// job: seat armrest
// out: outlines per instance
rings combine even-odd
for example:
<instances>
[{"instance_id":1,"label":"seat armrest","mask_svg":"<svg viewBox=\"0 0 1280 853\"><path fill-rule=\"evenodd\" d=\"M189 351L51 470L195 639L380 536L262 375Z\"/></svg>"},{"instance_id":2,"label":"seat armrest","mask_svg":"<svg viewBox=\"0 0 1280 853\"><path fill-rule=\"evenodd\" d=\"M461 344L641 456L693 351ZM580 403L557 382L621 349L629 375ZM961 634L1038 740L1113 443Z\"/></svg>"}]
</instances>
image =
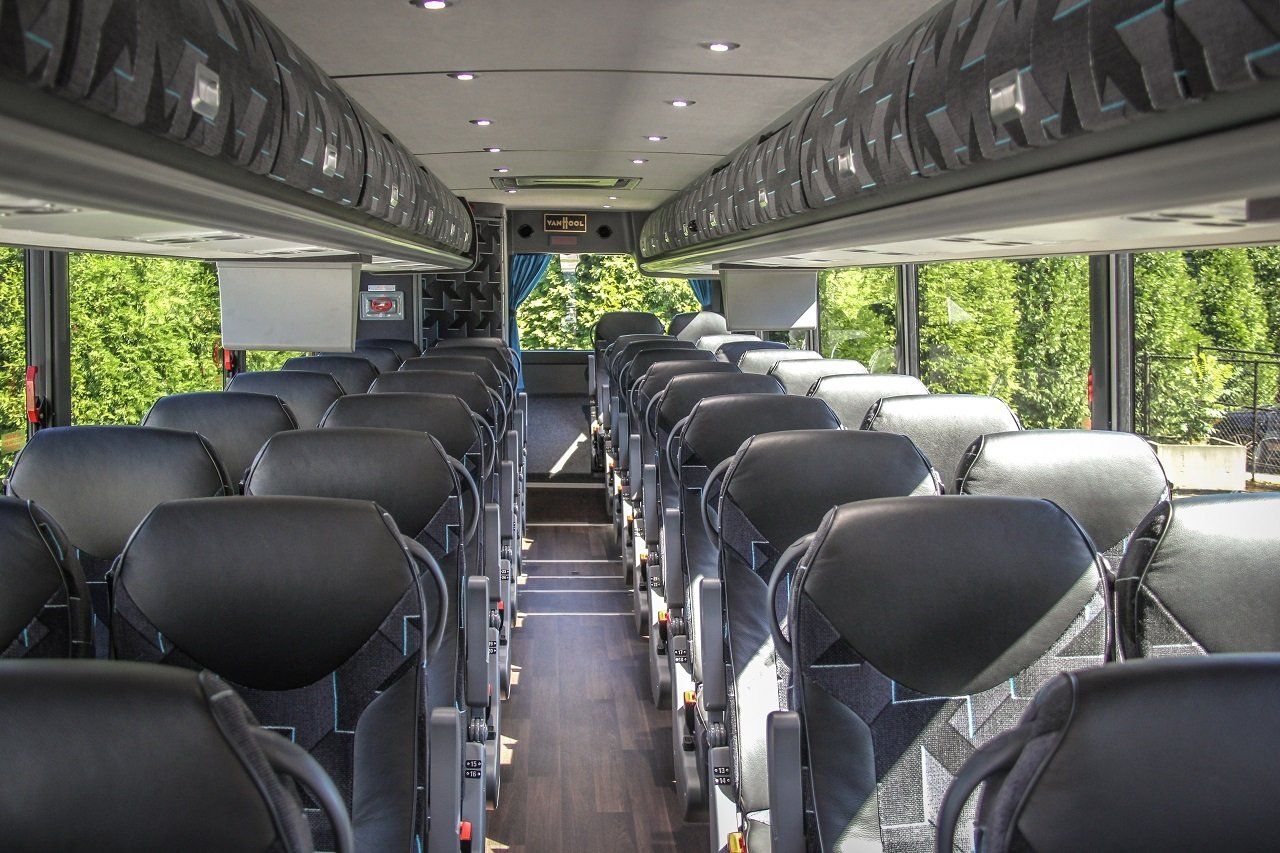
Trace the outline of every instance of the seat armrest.
<instances>
[{"instance_id":1,"label":"seat armrest","mask_svg":"<svg viewBox=\"0 0 1280 853\"><path fill-rule=\"evenodd\" d=\"M772 853L805 853L803 796L801 758L801 718L795 711L773 711L767 717L767 765L769 800L771 848Z\"/></svg>"},{"instance_id":2,"label":"seat armrest","mask_svg":"<svg viewBox=\"0 0 1280 853\"><path fill-rule=\"evenodd\" d=\"M723 713L727 705L727 695L724 658L723 591L722 583L719 579L701 578L698 582L697 655L694 661L696 679L700 678L702 685L702 702L708 714Z\"/></svg>"}]
</instances>

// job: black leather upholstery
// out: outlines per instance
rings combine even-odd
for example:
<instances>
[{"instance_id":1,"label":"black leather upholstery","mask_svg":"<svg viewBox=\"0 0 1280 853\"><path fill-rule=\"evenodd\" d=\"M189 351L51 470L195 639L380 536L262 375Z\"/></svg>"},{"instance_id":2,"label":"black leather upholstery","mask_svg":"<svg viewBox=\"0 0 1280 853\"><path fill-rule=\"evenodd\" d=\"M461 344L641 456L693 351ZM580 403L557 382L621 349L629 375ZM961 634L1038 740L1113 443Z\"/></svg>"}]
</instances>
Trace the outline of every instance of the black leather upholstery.
<instances>
[{"instance_id":1,"label":"black leather upholstery","mask_svg":"<svg viewBox=\"0 0 1280 853\"><path fill-rule=\"evenodd\" d=\"M1108 614L1102 563L1085 534L1066 512L1046 501L1024 498L918 496L865 501L838 507L825 518L796 575L788 610L795 703L803 717L808 765L806 800L814 811L812 846L825 850L854 850L871 839L890 851L932 851L938 806L963 761L985 742L1011 727L1036 690L1056 674L1101 663L1106 649Z\"/></svg>"},{"instance_id":2,"label":"black leather upholstery","mask_svg":"<svg viewBox=\"0 0 1280 853\"><path fill-rule=\"evenodd\" d=\"M925 385L916 377L897 374L865 374L854 375L825 376L818 379L810 391L810 395L824 399L848 429L860 429L870 408L882 397L924 395L929 393Z\"/></svg>"},{"instance_id":3,"label":"black leather upholstery","mask_svg":"<svg viewBox=\"0 0 1280 853\"><path fill-rule=\"evenodd\" d=\"M492 424L496 415L494 408L495 404L483 379L469 372L438 370L414 370L380 375L369 389L370 394L397 393L424 393L452 395L461 399L473 411L488 418Z\"/></svg>"},{"instance_id":4,"label":"black leather upholstery","mask_svg":"<svg viewBox=\"0 0 1280 853\"><path fill-rule=\"evenodd\" d=\"M595 325L594 336L597 351L602 349L601 344L611 342L625 334L662 334L664 330L661 320L655 315L648 312L620 311L603 313Z\"/></svg>"},{"instance_id":5,"label":"black leather upholstery","mask_svg":"<svg viewBox=\"0 0 1280 853\"><path fill-rule=\"evenodd\" d=\"M617 380L627 365L641 353L656 350L694 350L693 343L667 338L629 342L616 348L608 365L611 378Z\"/></svg>"},{"instance_id":6,"label":"black leather upholstery","mask_svg":"<svg viewBox=\"0 0 1280 853\"><path fill-rule=\"evenodd\" d=\"M0 661L0 767L5 768L6 782L0 789L0 814L4 815L4 849L16 851L124 851L199 850L214 853L307 853L314 849L302 805L292 786L273 769L255 719L236 693L215 675L133 663L94 661Z\"/></svg>"},{"instance_id":7,"label":"black leather upholstery","mask_svg":"<svg viewBox=\"0 0 1280 853\"><path fill-rule=\"evenodd\" d=\"M1106 853L1141 850L1198 850L1265 851L1274 849L1275 792L1280 789L1280 707L1275 700L1280 676L1280 655L1219 655L1116 665L1062 675L1043 687L1002 750L979 803L983 853L1095 851ZM995 754L995 744L973 763Z\"/></svg>"},{"instance_id":8,"label":"black leather upholstery","mask_svg":"<svg viewBox=\"0 0 1280 853\"><path fill-rule=\"evenodd\" d=\"M840 429L839 421L824 402L814 398L784 395L733 394L702 399L692 409L680 443L682 459L696 459L700 464L713 468L722 461L734 457L743 442L752 436L787 430Z\"/></svg>"},{"instance_id":9,"label":"black leather upholstery","mask_svg":"<svg viewBox=\"0 0 1280 853\"><path fill-rule=\"evenodd\" d=\"M396 371L403 359L394 348L378 345L360 345L358 342L351 352L317 352L317 356L339 356L354 355L365 359L371 363L379 373Z\"/></svg>"},{"instance_id":10,"label":"black leather upholstery","mask_svg":"<svg viewBox=\"0 0 1280 853\"><path fill-rule=\"evenodd\" d=\"M661 429L669 431L681 420L690 414L697 403L705 397L724 395L760 394L780 395L784 393L781 384L771 377L733 372L685 375L673 377L668 384L662 403L658 406L657 421Z\"/></svg>"},{"instance_id":11,"label":"black leather upholstery","mask_svg":"<svg viewBox=\"0 0 1280 853\"><path fill-rule=\"evenodd\" d=\"M967 451L956 472L955 490L958 494L1039 497L1052 501L1074 516L1101 552L1122 551L1126 540L1150 510L1167 495L1168 487L1163 469L1147 441L1130 433L1082 430L1036 430L990 434L979 437Z\"/></svg>"},{"instance_id":12,"label":"black leather upholstery","mask_svg":"<svg viewBox=\"0 0 1280 853\"><path fill-rule=\"evenodd\" d=\"M415 566L391 520L373 502L303 497L244 497L177 501L158 506L136 532L117 565L113 588L112 649L116 658L209 669L234 684L262 725L284 733L318 760L350 803L358 850L411 850L415 832L424 834L416 793L426 762L422 676L426 654L421 632L442 617L426 607ZM312 818L318 848L326 850L326 826Z\"/></svg>"},{"instance_id":13,"label":"black leather upholstery","mask_svg":"<svg viewBox=\"0 0 1280 853\"><path fill-rule=\"evenodd\" d=\"M439 441L449 456L459 460L477 451L481 438L471 410L461 398L448 394L398 392L346 396L337 401L325 415L320 425L325 428L346 427L367 427L426 432Z\"/></svg>"},{"instance_id":14,"label":"black leather upholstery","mask_svg":"<svg viewBox=\"0 0 1280 853\"><path fill-rule=\"evenodd\" d=\"M497 371L509 377L514 377L515 371L514 363L508 358L506 351L493 347L480 345L464 346L443 347L445 348L433 347L425 351L421 357L429 359L436 358L469 357L482 358L490 362Z\"/></svg>"},{"instance_id":15,"label":"black leather upholstery","mask_svg":"<svg viewBox=\"0 0 1280 853\"><path fill-rule=\"evenodd\" d=\"M1280 651L1280 524L1280 495L1267 493L1191 496L1161 503L1140 523L1119 570L1115 586L1120 653L1129 658L1207 653Z\"/></svg>"},{"instance_id":16,"label":"black leather upholstery","mask_svg":"<svg viewBox=\"0 0 1280 853\"><path fill-rule=\"evenodd\" d=\"M862 425L863 429L904 434L911 438L930 461L949 490L954 482L955 473L969 446L981 435L1020 430L1021 426L1016 417L1005 403L997 398L974 395L930 394L882 398L868 411Z\"/></svg>"},{"instance_id":17,"label":"black leather upholstery","mask_svg":"<svg viewBox=\"0 0 1280 853\"><path fill-rule=\"evenodd\" d=\"M724 345L730 343L748 343L759 342L760 338L756 335L748 333L736 333L722 332L702 336L697 341L698 348L715 353Z\"/></svg>"},{"instance_id":18,"label":"black leather upholstery","mask_svg":"<svg viewBox=\"0 0 1280 853\"><path fill-rule=\"evenodd\" d=\"M396 354L401 362L420 355L421 351L417 344L410 340L395 338L362 338L355 341L356 349L373 348L391 349Z\"/></svg>"},{"instance_id":19,"label":"black leather upholstery","mask_svg":"<svg viewBox=\"0 0 1280 853\"><path fill-rule=\"evenodd\" d=\"M852 359L834 359L815 358L811 359L782 360L774 364L768 373L779 379L789 394L806 395L820 378L838 375L862 375L868 372L862 363Z\"/></svg>"},{"instance_id":20,"label":"black leather upholstery","mask_svg":"<svg viewBox=\"0 0 1280 853\"><path fill-rule=\"evenodd\" d=\"M753 340L739 340L722 343L715 351L718 358L736 366L743 354L749 351L759 349L789 349L785 343L773 341Z\"/></svg>"},{"instance_id":21,"label":"black leather upholstery","mask_svg":"<svg viewBox=\"0 0 1280 853\"><path fill-rule=\"evenodd\" d=\"M649 349L637 354L619 375L620 389L632 389L650 367L658 363L671 362L715 362L714 354L694 349L676 348L666 348L664 349Z\"/></svg>"},{"instance_id":22,"label":"black leather upholstery","mask_svg":"<svg viewBox=\"0 0 1280 853\"><path fill-rule=\"evenodd\" d=\"M656 340L673 342L677 339L664 333L658 334L641 333L643 334L631 334L623 335L614 340L607 343L601 350L602 359L601 363L606 369L611 362L613 357L619 353L628 344L641 341L652 341Z\"/></svg>"},{"instance_id":23,"label":"black leather upholstery","mask_svg":"<svg viewBox=\"0 0 1280 853\"><path fill-rule=\"evenodd\" d=\"M700 311L682 329L668 333L675 334L678 339L692 342L696 342L703 337L729 333L725 317L718 313L707 311Z\"/></svg>"},{"instance_id":24,"label":"black leather upholstery","mask_svg":"<svg viewBox=\"0 0 1280 853\"><path fill-rule=\"evenodd\" d=\"M491 389L501 394L504 387L501 375L493 363L486 357L470 355L452 355L450 350L442 350L439 355L424 356L408 360L401 365L400 372L428 371L444 371L470 373L478 377Z\"/></svg>"},{"instance_id":25,"label":"black leather upholstery","mask_svg":"<svg viewBox=\"0 0 1280 853\"><path fill-rule=\"evenodd\" d=\"M94 649L91 631L91 605L83 572L75 553L54 520L33 503L13 498L0 498L0 658L47 658L92 657Z\"/></svg>"},{"instance_id":26,"label":"black leather upholstery","mask_svg":"<svg viewBox=\"0 0 1280 853\"><path fill-rule=\"evenodd\" d=\"M738 361L738 365L744 372L768 374L778 362L785 360L809 360L821 358L821 354L810 350L787 349L753 349L742 354Z\"/></svg>"},{"instance_id":27,"label":"black leather upholstery","mask_svg":"<svg viewBox=\"0 0 1280 853\"><path fill-rule=\"evenodd\" d=\"M280 398L270 395L233 391L216 391L171 395L158 399L143 419L142 425L197 432L210 443L234 485L241 484L245 472L260 448L274 433L297 428L295 418Z\"/></svg>"},{"instance_id":28,"label":"black leather upholstery","mask_svg":"<svg viewBox=\"0 0 1280 853\"><path fill-rule=\"evenodd\" d=\"M718 361L665 361L654 364L645 372L636 388L639 399L645 402L653 399L657 394L666 389L671 380L678 376L701 374L740 373L735 366Z\"/></svg>"},{"instance_id":29,"label":"black leather upholstery","mask_svg":"<svg viewBox=\"0 0 1280 853\"><path fill-rule=\"evenodd\" d=\"M680 331L687 327L692 320L697 316L699 312L681 312L673 316L666 329L666 334L673 336L678 335Z\"/></svg>"},{"instance_id":30,"label":"black leather upholstery","mask_svg":"<svg viewBox=\"0 0 1280 853\"><path fill-rule=\"evenodd\" d=\"M325 372L331 374L346 393L364 393L378 375L378 370L369 360L359 355L351 354L319 355L294 357L285 361L280 370L285 371Z\"/></svg>"},{"instance_id":31,"label":"black leather upholstery","mask_svg":"<svg viewBox=\"0 0 1280 853\"><path fill-rule=\"evenodd\" d=\"M455 347L486 347L510 353L510 347L507 341L499 337L485 336L469 336L458 338L444 338L436 340L431 344L431 348L444 349Z\"/></svg>"},{"instance_id":32,"label":"black leather upholstery","mask_svg":"<svg viewBox=\"0 0 1280 853\"><path fill-rule=\"evenodd\" d=\"M295 371L275 371L249 372L237 374L226 387L226 391L274 395L284 401L292 413L299 428L308 428L316 426L331 404L345 393L342 387L329 372Z\"/></svg>"}]
</instances>

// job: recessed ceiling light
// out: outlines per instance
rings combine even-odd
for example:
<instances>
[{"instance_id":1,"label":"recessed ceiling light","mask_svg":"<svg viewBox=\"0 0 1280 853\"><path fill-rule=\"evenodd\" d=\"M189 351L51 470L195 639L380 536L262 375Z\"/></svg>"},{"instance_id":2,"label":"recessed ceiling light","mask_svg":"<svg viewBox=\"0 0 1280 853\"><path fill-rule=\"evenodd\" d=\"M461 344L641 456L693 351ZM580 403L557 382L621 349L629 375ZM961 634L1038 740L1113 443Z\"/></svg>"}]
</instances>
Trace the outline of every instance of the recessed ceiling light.
<instances>
[{"instance_id":1,"label":"recessed ceiling light","mask_svg":"<svg viewBox=\"0 0 1280 853\"><path fill-rule=\"evenodd\" d=\"M441 10L447 8L452 5L451 0L410 0L410 5L421 8L425 10Z\"/></svg>"},{"instance_id":2,"label":"recessed ceiling light","mask_svg":"<svg viewBox=\"0 0 1280 853\"><path fill-rule=\"evenodd\" d=\"M471 119L470 122L471 124L482 127L487 127L492 124L492 120L486 118Z\"/></svg>"},{"instance_id":3,"label":"recessed ceiling light","mask_svg":"<svg viewBox=\"0 0 1280 853\"><path fill-rule=\"evenodd\" d=\"M494 171L500 173L504 174L510 172L509 168L505 167L501 167L494 169Z\"/></svg>"},{"instance_id":4,"label":"recessed ceiling light","mask_svg":"<svg viewBox=\"0 0 1280 853\"><path fill-rule=\"evenodd\" d=\"M710 51L718 53L725 53L736 49L741 46L737 43L724 41L715 41L711 42L701 42L700 46Z\"/></svg>"},{"instance_id":5,"label":"recessed ceiling light","mask_svg":"<svg viewBox=\"0 0 1280 853\"><path fill-rule=\"evenodd\" d=\"M618 197L614 196L610 196L608 197L610 201L617 200L618 200Z\"/></svg>"},{"instance_id":6,"label":"recessed ceiling light","mask_svg":"<svg viewBox=\"0 0 1280 853\"><path fill-rule=\"evenodd\" d=\"M653 142L660 142L666 140L667 138L666 136L658 135L650 135L646 137L648 141Z\"/></svg>"},{"instance_id":7,"label":"recessed ceiling light","mask_svg":"<svg viewBox=\"0 0 1280 853\"><path fill-rule=\"evenodd\" d=\"M638 158L634 158L631 162L636 165L642 165L648 162L648 159Z\"/></svg>"},{"instance_id":8,"label":"recessed ceiling light","mask_svg":"<svg viewBox=\"0 0 1280 853\"><path fill-rule=\"evenodd\" d=\"M683 108L691 106L697 102L686 99L675 99L667 102L673 107L678 108Z\"/></svg>"},{"instance_id":9,"label":"recessed ceiling light","mask_svg":"<svg viewBox=\"0 0 1280 853\"><path fill-rule=\"evenodd\" d=\"M603 209L611 209L613 205L606 204L602 205Z\"/></svg>"},{"instance_id":10,"label":"recessed ceiling light","mask_svg":"<svg viewBox=\"0 0 1280 853\"><path fill-rule=\"evenodd\" d=\"M473 72L453 72L446 75L458 81L472 81L479 76Z\"/></svg>"},{"instance_id":11,"label":"recessed ceiling light","mask_svg":"<svg viewBox=\"0 0 1280 853\"><path fill-rule=\"evenodd\" d=\"M519 191L516 189L508 189L506 192L509 194L515 194Z\"/></svg>"},{"instance_id":12,"label":"recessed ceiling light","mask_svg":"<svg viewBox=\"0 0 1280 853\"><path fill-rule=\"evenodd\" d=\"M487 147L483 149L483 150L489 153L501 153L502 149L498 147Z\"/></svg>"}]
</instances>

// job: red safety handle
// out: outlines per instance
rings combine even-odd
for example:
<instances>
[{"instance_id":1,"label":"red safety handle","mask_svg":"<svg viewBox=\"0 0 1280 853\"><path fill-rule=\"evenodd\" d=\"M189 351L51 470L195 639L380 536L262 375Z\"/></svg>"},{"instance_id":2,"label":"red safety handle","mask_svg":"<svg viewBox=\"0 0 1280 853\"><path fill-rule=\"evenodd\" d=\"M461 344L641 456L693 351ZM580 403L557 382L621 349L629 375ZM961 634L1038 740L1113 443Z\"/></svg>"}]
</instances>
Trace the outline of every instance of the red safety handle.
<instances>
[{"instance_id":1,"label":"red safety handle","mask_svg":"<svg viewBox=\"0 0 1280 853\"><path fill-rule=\"evenodd\" d=\"M40 406L36 391L36 383L38 372L38 367L34 365L27 365L25 375L25 401L27 420L33 424L38 424L40 420Z\"/></svg>"}]
</instances>

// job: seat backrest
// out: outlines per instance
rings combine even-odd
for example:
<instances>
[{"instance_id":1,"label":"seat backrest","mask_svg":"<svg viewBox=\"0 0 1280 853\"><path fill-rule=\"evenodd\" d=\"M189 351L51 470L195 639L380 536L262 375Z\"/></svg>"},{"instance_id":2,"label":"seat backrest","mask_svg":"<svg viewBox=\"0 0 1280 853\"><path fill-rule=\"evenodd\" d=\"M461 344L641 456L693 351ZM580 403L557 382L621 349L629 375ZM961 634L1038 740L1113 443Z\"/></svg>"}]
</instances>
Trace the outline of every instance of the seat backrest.
<instances>
[{"instance_id":1,"label":"seat backrest","mask_svg":"<svg viewBox=\"0 0 1280 853\"><path fill-rule=\"evenodd\" d=\"M668 330L670 334L675 334L679 339L694 342L706 336L727 334L728 329L725 317L719 313L708 311L700 311L680 330L673 332Z\"/></svg>"},{"instance_id":2,"label":"seat backrest","mask_svg":"<svg viewBox=\"0 0 1280 853\"><path fill-rule=\"evenodd\" d=\"M605 346L626 334L663 334L664 330L661 320L655 315L649 312L626 311L608 312L601 315L594 328L593 336L596 351L601 352Z\"/></svg>"},{"instance_id":3,"label":"seat backrest","mask_svg":"<svg viewBox=\"0 0 1280 853\"><path fill-rule=\"evenodd\" d=\"M225 391L275 395L289 407L299 428L308 428L316 426L331 404L346 392L330 372L296 371L269 371L240 373L233 377Z\"/></svg>"},{"instance_id":4,"label":"seat backrest","mask_svg":"<svg viewBox=\"0 0 1280 853\"><path fill-rule=\"evenodd\" d=\"M462 399L471 410L493 421L495 403L484 380L474 374L465 371L427 370L413 370L380 375L368 391L372 394L395 393L424 393L452 395Z\"/></svg>"},{"instance_id":5,"label":"seat backrest","mask_svg":"<svg viewBox=\"0 0 1280 853\"><path fill-rule=\"evenodd\" d=\"M671 380L678 376L704 374L740 373L735 366L717 361L681 361L661 361L652 365L644 372L636 388L639 399L646 403L666 389Z\"/></svg>"},{"instance_id":6,"label":"seat backrest","mask_svg":"<svg viewBox=\"0 0 1280 853\"><path fill-rule=\"evenodd\" d=\"M1099 430L1030 430L982 435L968 448L956 472L954 491L959 494L1037 497L1050 500L1071 514L1087 533L1098 550L1118 559L1123 552L1129 537L1147 515L1169 492L1164 470L1148 442L1134 434Z\"/></svg>"},{"instance_id":7,"label":"seat backrest","mask_svg":"<svg viewBox=\"0 0 1280 853\"><path fill-rule=\"evenodd\" d=\"M295 429L297 424L292 413L281 399L273 395L234 391L215 391L169 395L156 401L143 419L142 425L197 432L205 438L213 448L233 484L238 488L250 463L264 443L277 432Z\"/></svg>"},{"instance_id":8,"label":"seat backrest","mask_svg":"<svg viewBox=\"0 0 1280 853\"><path fill-rule=\"evenodd\" d=\"M1280 651L1280 541L1280 495L1272 493L1200 495L1161 502L1139 526L1121 563L1116 582L1117 629L1122 656L1130 658L1210 653Z\"/></svg>"},{"instance_id":9,"label":"seat backrest","mask_svg":"<svg viewBox=\"0 0 1280 853\"><path fill-rule=\"evenodd\" d=\"M695 362L712 363L716 360L713 354L694 349L680 348L670 348L666 349L649 349L636 354L619 375L620 390L631 390L648 369L655 364L667 362Z\"/></svg>"},{"instance_id":10,"label":"seat backrest","mask_svg":"<svg viewBox=\"0 0 1280 853\"><path fill-rule=\"evenodd\" d=\"M763 394L780 395L785 393L780 383L771 377L733 372L718 373L704 373L676 376L668 382L663 399L656 414L657 424L660 429L668 432L680 421L690 414L699 401L708 397L723 395Z\"/></svg>"},{"instance_id":11,"label":"seat backrest","mask_svg":"<svg viewBox=\"0 0 1280 853\"><path fill-rule=\"evenodd\" d=\"M113 587L111 646L116 659L169 664L190 669L207 669L234 685L262 726L281 732L315 758L334 781L354 815L357 849L411 849L416 831L425 837L416 797L426 764L422 676L430 645L439 633L441 615L425 605L419 572L391 518L372 502L308 497L245 497L167 502L156 508L134 534L117 564ZM327 828L312 818L317 849L328 849ZM432 641L423 640L424 626L430 626Z\"/></svg>"},{"instance_id":12,"label":"seat backrest","mask_svg":"<svg viewBox=\"0 0 1280 853\"><path fill-rule=\"evenodd\" d=\"M666 329L666 334L673 336L677 335L697 316L699 312L681 312L673 316Z\"/></svg>"},{"instance_id":13,"label":"seat backrest","mask_svg":"<svg viewBox=\"0 0 1280 853\"><path fill-rule=\"evenodd\" d=\"M283 371L325 372L333 376L345 393L364 393L378 375L378 369L367 359L359 355L351 354L323 355L299 356L287 359L281 367Z\"/></svg>"},{"instance_id":14,"label":"seat backrest","mask_svg":"<svg viewBox=\"0 0 1280 853\"><path fill-rule=\"evenodd\" d=\"M901 433L911 438L938 472L946 488L950 490L955 481L955 473L969 446L981 435L1021 430L1021 425L1007 405L998 398L974 395L928 394L881 398L868 410L861 429Z\"/></svg>"},{"instance_id":15,"label":"seat backrest","mask_svg":"<svg viewBox=\"0 0 1280 853\"><path fill-rule=\"evenodd\" d=\"M317 352L316 356L347 356L352 355L363 358L370 362L379 373L396 371L404 359L391 347L376 345L360 345L358 342L351 352Z\"/></svg>"},{"instance_id":16,"label":"seat backrest","mask_svg":"<svg viewBox=\"0 0 1280 853\"><path fill-rule=\"evenodd\" d=\"M441 348L433 347L423 352L422 358L432 359L462 357L469 357L482 358L490 362L499 373L511 378L515 376L515 364L507 358L505 351L496 348L483 346L454 346Z\"/></svg>"},{"instance_id":17,"label":"seat backrest","mask_svg":"<svg viewBox=\"0 0 1280 853\"><path fill-rule=\"evenodd\" d=\"M649 334L633 334L623 335L612 341L602 348L600 353L603 358L602 365L607 368L616 354L629 344L634 342L659 340L673 342L677 339L670 335L664 334Z\"/></svg>"},{"instance_id":18,"label":"seat backrest","mask_svg":"<svg viewBox=\"0 0 1280 853\"><path fill-rule=\"evenodd\" d=\"M1275 791L1280 790L1280 764L1273 759L1280 748L1280 706L1274 701L1280 676L1280 655L1220 655L1216 656L1140 662L1094 669L1057 677L1042 688L1008 742L984 751L965 768L966 781L987 779L978 808L983 853L1035 850L1207 850L1264 851L1272 848ZM970 790L967 784L948 795L948 801ZM1115 806L1116 791L1125 791L1123 808ZM1196 767L1212 768L1212 774L1188 771Z\"/></svg>"},{"instance_id":19,"label":"seat backrest","mask_svg":"<svg viewBox=\"0 0 1280 853\"><path fill-rule=\"evenodd\" d=\"M821 354L810 350L806 350L785 348L786 349L753 349L742 354L738 361L738 365L744 372L753 373L768 374L778 362L786 360L809 360L822 358Z\"/></svg>"},{"instance_id":20,"label":"seat backrest","mask_svg":"<svg viewBox=\"0 0 1280 853\"><path fill-rule=\"evenodd\" d=\"M698 348L715 353L721 347L729 343L751 343L760 342L760 338L756 335L747 333L736 333L721 332L707 334L696 340Z\"/></svg>"},{"instance_id":21,"label":"seat backrest","mask_svg":"<svg viewBox=\"0 0 1280 853\"><path fill-rule=\"evenodd\" d=\"M815 398L786 395L732 394L701 399L692 409L680 441L681 465L693 462L711 469L727 459L733 458L743 443L753 436L789 430L840 430L839 421L824 402Z\"/></svg>"},{"instance_id":22,"label":"seat backrest","mask_svg":"<svg viewBox=\"0 0 1280 853\"><path fill-rule=\"evenodd\" d=\"M816 358L812 359L784 360L775 363L768 373L779 379L789 394L806 395L821 377L839 375L864 375L869 372L862 363L852 359L832 359Z\"/></svg>"},{"instance_id":23,"label":"seat backrest","mask_svg":"<svg viewBox=\"0 0 1280 853\"><path fill-rule=\"evenodd\" d=\"M715 351L718 358L736 366L743 354L749 351L759 349L789 349L786 343L774 341L766 341L758 340L737 340L721 343Z\"/></svg>"},{"instance_id":24,"label":"seat backrest","mask_svg":"<svg viewBox=\"0 0 1280 853\"><path fill-rule=\"evenodd\" d=\"M0 658L49 658L92 657L94 650L91 629L91 606L83 572L75 553L52 518L32 502L6 497L0 499L0 600Z\"/></svg>"},{"instance_id":25,"label":"seat backrest","mask_svg":"<svg viewBox=\"0 0 1280 853\"><path fill-rule=\"evenodd\" d=\"M510 346L508 342L500 337L484 336L472 336L474 337L444 338L437 340L431 344L431 348L470 347L481 346L510 352Z\"/></svg>"},{"instance_id":26,"label":"seat backrest","mask_svg":"<svg viewBox=\"0 0 1280 853\"><path fill-rule=\"evenodd\" d=\"M669 338L633 341L614 349L608 368L613 379L618 379L623 369L641 353L654 350L673 350L677 349L690 350L694 349L693 344L687 342Z\"/></svg>"},{"instance_id":27,"label":"seat backrest","mask_svg":"<svg viewBox=\"0 0 1280 853\"><path fill-rule=\"evenodd\" d=\"M437 355L420 357L408 360L401 365L399 372L428 371L448 371L470 373L478 377L490 388L499 394L503 393L504 385L501 373L488 358L474 355L453 355L446 351L442 351Z\"/></svg>"},{"instance_id":28,"label":"seat backrest","mask_svg":"<svg viewBox=\"0 0 1280 853\"><path fill-rule=\"evenodd\" d=\"M349 395L336 402L321 421L321 428L349 428L356 427L410 430L428 433L439 442L449 456L459 460L480 451L481 437L473 412L461 398L447 394L398 392L357 395Z\"/></svg>"},{"instance_id":29,"label":"seat backrest","mask_svg":"<svg viewBox=\"0 0 1280 853\"><path fill-rule=\"evenodd\" d=\"M829 375L819 378L810 390L810 395L826 400L847 429L860 429L870 408L882 397L921 395L930 393L927 388L917 377L896 374Z\"/></svg>"},{"instance_id":30,"label":"seat backrest","mask_svg":"<svg viewBox=\"0 0 1280 853\"><path fill-rule=\"evenodd\" d=\"M368 348L380 348L393 350L401 362L421 354L421 350L414 341L396 338L362 338L355 341L356 350Z\"/></svg>"},{"instance_id":31,"label":"seat backrest","mask_svg":"<svg viewBox=\"0 0 1280 853\"><path fill-rule=\"evenodd\" d=\"M5 814L5 847L12 850L200 850L212 853L308 853L315 849L300 799L289 775L295 758L306 760L287 739L263 730L235 691L212 673L113 661L7 661L0 663L0 764L13 774L0 791L0 813ZM319 774L304 781L317 787L326 780ZM346 813L334 816L350 832Z\"/></svg>"},{"instance_id":32,"label":"seat backrest","mask_svg":"<svg viewBox=\"0 0 1280 853\"><path fill-rule=\"evenodd\" d=\"M1013 726L1037 689L1058 673L1103 663L1110 606L1103 592L1104 567L1088 538L1066 512L1047 501L1026 498L917 496L866 501L841 506L828 513L795 573L788 612L793 703L803 717L808 760L807 799L813 806L815 834L823 849L832 849L838 837L878 838L885 849L931 851L938 807L959 764L987 741Z\"/></svg>"}]
</instances>

